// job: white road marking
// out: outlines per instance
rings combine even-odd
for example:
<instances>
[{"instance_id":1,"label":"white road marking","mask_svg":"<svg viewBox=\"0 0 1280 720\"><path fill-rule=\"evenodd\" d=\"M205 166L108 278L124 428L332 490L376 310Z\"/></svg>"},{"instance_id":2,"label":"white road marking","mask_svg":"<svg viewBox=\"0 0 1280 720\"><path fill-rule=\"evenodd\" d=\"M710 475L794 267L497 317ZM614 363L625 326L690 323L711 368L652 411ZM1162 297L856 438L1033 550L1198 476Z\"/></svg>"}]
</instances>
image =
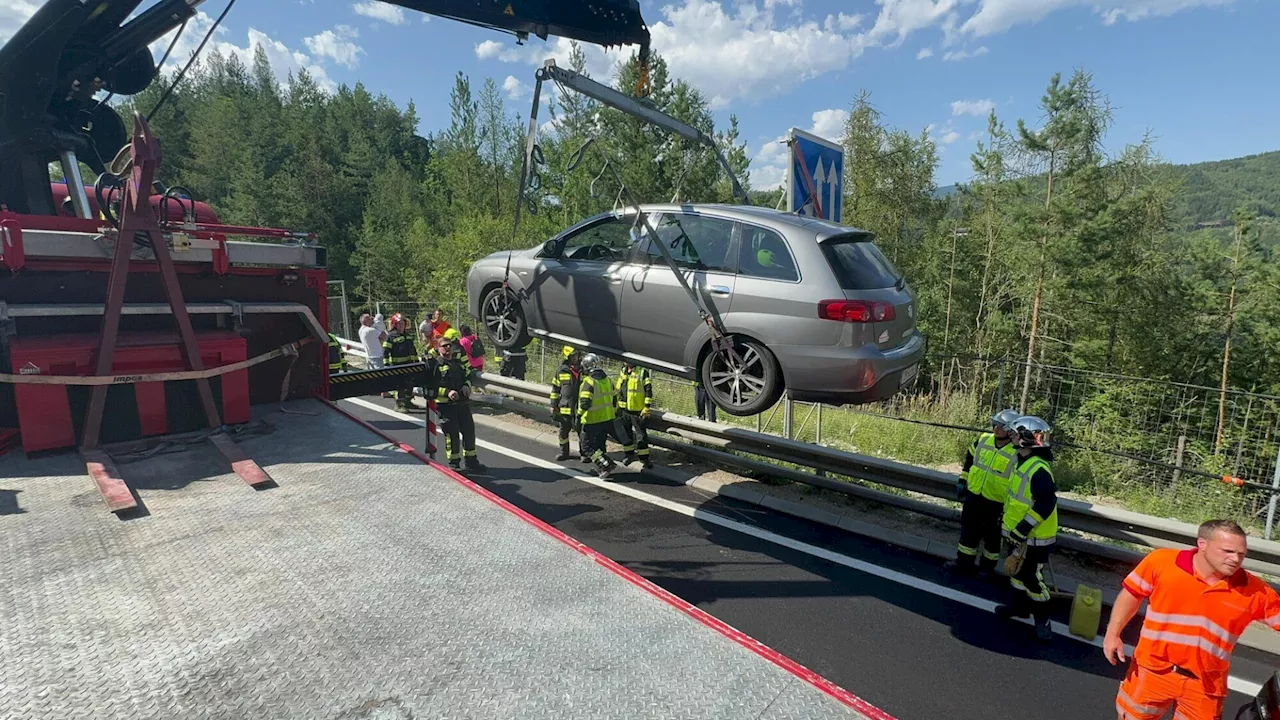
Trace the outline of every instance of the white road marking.
<instances>
[{"instance_id":1,"label":"white road marking","mask_svg":"<svg viewBox=\"0 0 1280 720\"><path fill-rule=\"evenodd\" d=\"M994 612L997 603L953 588L851 557L698 508L694 508L629 487L578 472L567 467L477 438L477 446L509 457L523 463L552 471L608 491L636 499L648 504L716 525L812 556L986 612ZM425 426L425 421L358 398L342 400L403 421ZM1230 690L1252 697L1261 691L1263 685L1230 675L1227 683ZM1066 624L1052 620L1052 629L1056 634L1101 648L1103 643L1101 636L1090 640L1072 634ZM1125 643L1127 657L1132 658L1134 647ZM1031 625L1030 619L1018 619L1025 624Z\"/></svg>"}]
</instances>

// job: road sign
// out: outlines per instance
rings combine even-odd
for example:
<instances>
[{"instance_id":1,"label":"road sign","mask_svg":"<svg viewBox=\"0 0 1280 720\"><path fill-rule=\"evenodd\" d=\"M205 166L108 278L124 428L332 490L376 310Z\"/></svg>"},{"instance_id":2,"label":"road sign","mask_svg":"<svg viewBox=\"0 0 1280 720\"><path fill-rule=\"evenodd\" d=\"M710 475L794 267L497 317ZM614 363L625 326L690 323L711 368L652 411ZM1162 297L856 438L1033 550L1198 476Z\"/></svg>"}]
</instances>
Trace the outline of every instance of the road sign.
<instances>
[{"instance_id":1,"label":"road sign","mask_svg":"<svg viewBox=\"0 0 1280 720\"><path fill-rule=\"evenodd\" d=\"M788 211L840 222L842 217L843 148L839 144L793 127L787 137L790 158L787 189Z\"/></svg>"}]
</instances>

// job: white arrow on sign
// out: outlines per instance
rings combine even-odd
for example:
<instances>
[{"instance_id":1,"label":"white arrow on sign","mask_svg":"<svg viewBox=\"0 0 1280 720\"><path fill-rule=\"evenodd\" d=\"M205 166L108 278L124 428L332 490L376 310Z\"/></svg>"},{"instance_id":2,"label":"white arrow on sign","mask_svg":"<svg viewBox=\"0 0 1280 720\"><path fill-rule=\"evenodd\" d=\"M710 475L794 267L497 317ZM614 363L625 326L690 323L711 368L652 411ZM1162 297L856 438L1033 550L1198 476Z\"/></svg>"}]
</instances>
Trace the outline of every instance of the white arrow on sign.
<instances>
[{"instance_id":1,"label":"white arrow on sign","mask_svg":"<svg viewBox=\"0 0 1280 720\"><path fill-rule=\"evenodd\" d=\"M836 209L836 198L839 197L841 180L841 174L837 169L833 160L831 171L828 175L830 187L828 203L823 206L827 209L827 218L835 222L836 218L835 207Z\"/></svg>"},{"instance_id":2,"label":"white arrow on sign","mask_svg":"<svg viewBox=\"0 0 1280 720\"><path fill-rule=\"evenodd\" d=\"M824 191L823 193L824 185L829 180L821 156L817 160L816 169L813 178L815 199L816 199L815 205L821 204L825 207L825 202L823 199ZM819 216L823 213L814 213Z\"/></svg>"}]
</instances>

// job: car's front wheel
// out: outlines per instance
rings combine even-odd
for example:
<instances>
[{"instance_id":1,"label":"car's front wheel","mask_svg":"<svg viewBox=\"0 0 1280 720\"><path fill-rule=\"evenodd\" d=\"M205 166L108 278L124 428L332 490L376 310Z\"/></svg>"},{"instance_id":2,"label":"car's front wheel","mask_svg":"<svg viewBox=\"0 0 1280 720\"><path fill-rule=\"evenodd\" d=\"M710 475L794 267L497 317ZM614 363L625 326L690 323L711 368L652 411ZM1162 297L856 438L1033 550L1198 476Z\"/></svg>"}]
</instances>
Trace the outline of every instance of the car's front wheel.
<instances>
[{"instance_id":1,"label":"car's front wheel","mask_svg":"<svg viewBox=\"0 0 1280 720\"><path fill-rule=\"evenodd\" d=\"M481 305L481 318L487 334L495 347L504 350L523 348L530 342L527 323L518 299L514 293L501 287L495 287L484 295Z\"/></svg>"},{"instance_id":2,"label":"car's front wheel","mask_svg":"<svg viewBox=\"0 0 1280 720\"><path fill-rule=\"evenodd\" d=\"M729 414L737 416L748 416L762 412L775 404L782 393L781 373L774 355L762 344L752 339L734 338L735 354L711 351L704 357L700 371L703 386L714 404Z\"/></svg>"}]
</instances>

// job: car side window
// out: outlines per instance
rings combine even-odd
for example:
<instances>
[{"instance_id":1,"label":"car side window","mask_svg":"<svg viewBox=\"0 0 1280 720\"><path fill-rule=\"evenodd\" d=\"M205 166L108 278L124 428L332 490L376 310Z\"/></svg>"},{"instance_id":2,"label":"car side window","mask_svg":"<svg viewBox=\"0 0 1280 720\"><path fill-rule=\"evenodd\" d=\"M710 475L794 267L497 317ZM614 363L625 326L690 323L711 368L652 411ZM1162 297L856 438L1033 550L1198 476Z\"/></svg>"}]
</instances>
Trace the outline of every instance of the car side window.
<instances>
[{"instance_id":1,"label":"car side window","mask_svg":"<svg viewBox=\"0 0 1280 720\"><path fill-rule=\"evenodd\" d=\"M631 231L632 224L630 218L610 218L584 228L565 239L560 254L560 259L584 261L615 262L628 260L634 243Z\"/></svg>"},{"instance_id":2,"label":"car side window","mask_svg":"<svg viewBox=\"0 0 1280 720\"><path fill-rule=\"evenodd\" d=\"M664 215L655 229L659 240L665 244L668 251L677 264L687 268L712 271L733 272L734 264L732 255L733 221L700 215L671 213ZM650 264L659 265L664 263L661 252L653 243L648 243L646 249Z\"/></svg>"},{"instance_id":3,"label":"car side window","mask_svg":"<svg viewBox=\"0 0 1280 720\"><path fill-rule=\"evenodd\" d=\"M786 243L778 233L762 228L744 225L742 229L742 236L739 269L739 274L744 276L787 281L799 281L799 275L795 261Z\"/></svg>"}]
</instances>

